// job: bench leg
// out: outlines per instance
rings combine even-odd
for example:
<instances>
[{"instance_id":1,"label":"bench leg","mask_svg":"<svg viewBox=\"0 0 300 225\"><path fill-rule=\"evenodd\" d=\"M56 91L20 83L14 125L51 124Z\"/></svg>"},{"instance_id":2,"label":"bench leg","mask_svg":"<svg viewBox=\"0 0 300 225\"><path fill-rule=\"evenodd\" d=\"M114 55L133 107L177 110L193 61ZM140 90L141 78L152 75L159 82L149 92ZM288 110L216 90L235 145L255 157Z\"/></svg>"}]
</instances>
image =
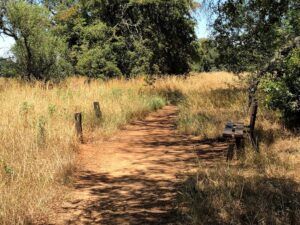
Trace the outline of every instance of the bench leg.
<instances>
[{"instance_id":1,"label":"bench leg","mask_svg":"<svg viewBox=\"0 0 300 225\"><path fill-rule=\"evenodd\" d=\"M257 136L256 138L255 136L253 131L249 133L249 137L252 145L254 149L258 152L259 152L259 144Z\"/></svg>"},{"instance_id":2,"label":"bench leg","mask_svg":"<svg viewBox=\"0 0 300 225\"><path fill-rule=\"evenodd\" d=\"M232 160L234 155L234 147L235 145L233 141L230 141L229 144L227 154L227 161Z\"/></svg>"},{"instance_id":3,"label":"bench leg","mask_svg":"<svg viewBox=\"0 0 300 225\"><path fill-rule=\"evenodd\" d=\"M237 157L238 159L242 156L244 155L244 139L242 138L235 138L235 142L237 151Z\"/></svg>"}]
</instances>

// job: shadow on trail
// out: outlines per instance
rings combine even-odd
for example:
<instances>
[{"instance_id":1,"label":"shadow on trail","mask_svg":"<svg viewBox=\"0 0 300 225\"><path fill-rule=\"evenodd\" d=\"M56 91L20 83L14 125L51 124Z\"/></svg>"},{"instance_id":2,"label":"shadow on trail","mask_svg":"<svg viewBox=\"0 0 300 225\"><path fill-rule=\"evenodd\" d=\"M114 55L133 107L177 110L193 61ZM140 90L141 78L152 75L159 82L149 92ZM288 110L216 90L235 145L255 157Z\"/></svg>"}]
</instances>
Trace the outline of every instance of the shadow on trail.
<instances>
[{"instance_id":1,"label":"shadow on trail","mask_svg":"<svg viewBox=\"0 0 300 225\"><path fill-rule=\"evenodd\" d=\"M93 200L89 201L84 207L79 215L68 223L73 225L75 220L86 221L81 224L95 224L112 225L127 224L136 225L147 224L151 225L168 224L184 224L183 217L178 209L177 201L178 197L178 190L183 184L185 176L184 171L184 166L179 172L177 164L182 163L187 166L196 166L195 151L199 155L199 161L203 161L207 164L211 162L210 167L216 161L224 158L224 147L216 146L212 143L202 145L197 142L188 142L188 139L180 142L155 143L143 142L138 144L147 147L163 146L167 148L171 146L181 149L188 143L194 146L195 152L181 150L167 150L161 154L171 155L158 158L156 154L151 151L141 152L141 161L148 166L146 170L131 170L130 174L118 176L113 176L108 173L96 173L92 171L82 171L77 179L81 181L74 185L77 190L89 190L89 193L93 196ZM176 178L160 176L164 174L170 173L173 169ZM75 205L80 209L80 204ZM120 149L120 151L126 151L126 149ZM127 149L129 155L131 151Z\"/></svg>"},{"instance_id":2,"label":"shadow on trail","mask_svg":"<svg viewBox=\"0 0 300 225\"><path fill-rule=\"evenodd\" d=\"M78 217L83 221L86 219L87 223L85 224L109 224L113 225L122 224L134 224L138 225L143 224L179 224L180 217L172 200L174 199L176 184L174 181L165 179L149 179L143 171L137 171L131 175L116 177L112 177L108 174L97 174L87 171L79 178L85 183L76 185L76 189L89 189L92 195L97 198L89 203ZM170 195L170 187L174 189L174 194ZM100 220L97 214L101 214ZM68 221L72 224L74 221ZM98 186L94 186L96 182Z\"/></svg>"},{"instance_id":3,"label":"shadow on trail","mask_svg":"<svg viewBox=\"0 0 300 225\"><path fill-rule=\"evenodd\" d=\"M92 147L93 154L98 154L94 158L100 161L94 161L90 167L82 168L77 174L75 185L75 190L78 196L73 202L64 207L64 211L72 215L64 224L91 224L114 225L154 225L183 224L182 217L178 209L177 200L178 191L191 169L196 169L199 162L206 166L213 166L216 160L224 160L224 152L227 148L225 143L217 143L213 140L198 141L197 137L181 135L176 132L175 121L177 112L176 107L170 106L165 109L159 111L142 121L133 122L119 135L110 141L99 143L100 151L96 146ZM79 199L82 192L89 197ZM104 157L106 153L106 161L100 162ZM106 167L107 160L110 164Z\"/></svg>"}]
</instances>

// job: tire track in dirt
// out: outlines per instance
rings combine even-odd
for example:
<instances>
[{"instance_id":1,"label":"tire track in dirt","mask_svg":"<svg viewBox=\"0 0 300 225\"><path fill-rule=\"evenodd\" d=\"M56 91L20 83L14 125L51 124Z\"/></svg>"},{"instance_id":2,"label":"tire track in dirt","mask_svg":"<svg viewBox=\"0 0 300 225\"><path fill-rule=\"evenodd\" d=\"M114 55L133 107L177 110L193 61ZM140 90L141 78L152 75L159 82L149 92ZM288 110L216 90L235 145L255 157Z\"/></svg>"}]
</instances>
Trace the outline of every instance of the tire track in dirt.
<instances>
[{"instance_id":1,"label":"tire track in dirt","mask_svg":"<svg viewBox=\"0 0 300 225\"><path fill-rule=\"evenodd\" d=\"M93 224L108 225L177 224L181 221L176 211L176 198L177 188L183 178L184 173L194 169L197 163L196 151L201 160L208 164L222 156L225 146L200 141L195 137L180 135L176 132L175 126L177 110L176 106L167 106L162 109L152 113L142 121L137 121L127 126L115 136L107 141L102 141L81 145L78 160L80 170L76 171L74 191L70 194L72 200L66 201L50 224Z\"/></svg>"}]
</instances>

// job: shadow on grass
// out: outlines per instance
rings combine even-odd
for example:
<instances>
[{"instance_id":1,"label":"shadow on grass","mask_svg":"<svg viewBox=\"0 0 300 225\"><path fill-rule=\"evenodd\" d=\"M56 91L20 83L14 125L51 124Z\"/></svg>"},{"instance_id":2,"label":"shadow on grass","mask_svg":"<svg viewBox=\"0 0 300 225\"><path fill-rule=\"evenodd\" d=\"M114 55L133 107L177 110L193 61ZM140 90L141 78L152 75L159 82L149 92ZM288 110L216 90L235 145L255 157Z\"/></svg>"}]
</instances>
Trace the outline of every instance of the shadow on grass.
<instances>
[{"instance_id":1,"label":"shadow on grass","mask_svg":"<svg viewBox=\"0 0 300 225\"><path fill-rule=\"evenodd\" d=\"M212 90L211 91L208 97L211 103L216 107L220 108L220 107L224 108L229 107L233 104L240 100L243 96L245 96L246 91L245 89L235 88L228 88L224 89L220 89Z\"/></svg>"},{"instance_id":2,"label":"shadow on grass","mask_svg":"<svg viewBox=\"0 0 300 225\"><path fill-rule=\"evenodd\" d=\"M186 97L182 92L182 91L178 89L165 88L163 89L158 90L158 93L165 98L166 98L169 103L175 105L179 104L179 103L184 101L186 98Z\"/></svg>"},{"instance_id":3,"label":"shadow on grass","mask_svg":"<svg viewBox=\"0 0 300 225\"><path fill-rule=\"evenodd\" d=\"M281 177L277 178L273 177L260 176L246 177L242 176L237 173L224 170L223 172L219 170L209 174L200 171L198 175L198 183L195 178L189 177L183 186L182 204L187 208L189 220L186 221L187 224L264 224L270 225L283 224L298 225L300 220L300 199L299 184L290 179Z\"/></svg>"},{"instance_id":4,"label":"shadow on grass","mask_svg":"<svg viewBox=\"0 0 300 225\"><path fill-rule=\"evenodd\" d=\"M263 126L258 125L255 130L255 136L258 140L259 142L264 143L267 147L271 146L274 142L280 138L283 138L287 136L287 133L283 131L285 130L279 127L275 129L270 128L268 129L261 127Z\"/></svg>"}]
</instances>

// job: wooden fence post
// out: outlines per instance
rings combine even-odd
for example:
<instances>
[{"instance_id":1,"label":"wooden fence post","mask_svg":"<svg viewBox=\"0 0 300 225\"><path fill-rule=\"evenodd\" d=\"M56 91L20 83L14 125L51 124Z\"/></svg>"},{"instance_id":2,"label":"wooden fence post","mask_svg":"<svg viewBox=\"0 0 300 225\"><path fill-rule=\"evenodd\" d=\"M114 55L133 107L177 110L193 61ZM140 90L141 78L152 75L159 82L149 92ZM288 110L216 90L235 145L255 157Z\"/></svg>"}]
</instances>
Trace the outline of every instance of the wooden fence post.
<instances>
[{"instance_id":1,"label":"wooden fence post","mask_svg":"<svg viewBox=\"0 0 300 225\"><path fill-rule=\"evenodd\" d=\"M83 136L82 121L82 114L80 113L75 113L75 127L77 136L80 142L83 143Z\"/></svg>"},{"instance_id":2,"label":"wooden fence post","mask_svg":"<svg viewBox=\"0 0 300 225\"><path fill-rule=\"evenodd\" d=\"M101 119L102 115L100 108L100 106L99 102L94 102L93 105L94 103L94 108L95 114L97 119Z\"/></svg>"}]
</instances>

